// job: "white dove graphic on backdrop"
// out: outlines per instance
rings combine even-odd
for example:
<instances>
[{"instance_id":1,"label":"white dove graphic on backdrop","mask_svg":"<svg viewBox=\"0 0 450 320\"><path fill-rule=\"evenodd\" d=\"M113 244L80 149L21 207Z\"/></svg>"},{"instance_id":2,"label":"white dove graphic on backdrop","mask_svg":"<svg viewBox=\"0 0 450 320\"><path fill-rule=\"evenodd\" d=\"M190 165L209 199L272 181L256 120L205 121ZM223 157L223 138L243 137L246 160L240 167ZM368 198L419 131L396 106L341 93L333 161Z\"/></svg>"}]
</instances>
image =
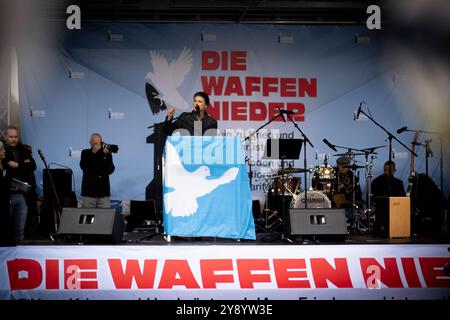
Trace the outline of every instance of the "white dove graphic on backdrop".
<instances>
[{"instance_id":1,"label":"white dove graphic on backdrop","mask_svg":"<svg viewBox=\"0 0 450 320\"><path fill-rule=\"evenodd\" d=\"M210 175L210 169L206 166L202 166L193 172L189 172L184 168L178 153L173 145L167 141L165 150L167 159L170 159L170 164L171 168L170 173L165 175L165 186L175 190L164 194L164 199L165 211L175 217L183 217L190 216L196 213L198 209L198 204L197 199L208 194L221 185L229 183L236 178L240 168L229 168L220 178L214 179L207 179Z\"/></svg>"},{"instance_id":2,"label":"white dove graphic on backdrop","mask_svg":"<svg viewBox=\"0 0 450 320\"><path fill-rule=\"evenodd\" d=\"M167 58L160 53L155 51L150 51L150 61L153 68L153 72L148 72L146 78L146 79L150 80L153 85L157 90L157 95L152 97L154 99L159 99L161 107L165 103L174 106L178 108L185 109L189 108L189 104L185 100L179 93L178 88L184 81L192 66L192 57L191 50L184 47L178 58L174 60L169 64Z\"/></svg>"}]
</instances>

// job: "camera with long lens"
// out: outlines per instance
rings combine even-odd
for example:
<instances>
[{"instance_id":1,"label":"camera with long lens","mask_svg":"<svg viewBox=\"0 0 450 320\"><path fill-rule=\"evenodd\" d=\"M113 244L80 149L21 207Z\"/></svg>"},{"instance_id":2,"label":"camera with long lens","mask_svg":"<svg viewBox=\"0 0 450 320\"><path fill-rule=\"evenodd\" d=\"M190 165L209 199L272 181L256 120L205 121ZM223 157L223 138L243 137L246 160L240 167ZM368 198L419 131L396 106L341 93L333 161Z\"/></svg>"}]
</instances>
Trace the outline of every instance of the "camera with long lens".
<instances>
[{"instance_id":1,"label":"camera with long lens","mask_svg":"<svg viewBox=\"0 0 450 320\"><path fill-rule=\"evenodd\" d=\"M110 152L113 153L117 153L119 149L118 145L113 144L109 144L102 142L102 149L106 149Z\"/></svg>"}]
</instances>

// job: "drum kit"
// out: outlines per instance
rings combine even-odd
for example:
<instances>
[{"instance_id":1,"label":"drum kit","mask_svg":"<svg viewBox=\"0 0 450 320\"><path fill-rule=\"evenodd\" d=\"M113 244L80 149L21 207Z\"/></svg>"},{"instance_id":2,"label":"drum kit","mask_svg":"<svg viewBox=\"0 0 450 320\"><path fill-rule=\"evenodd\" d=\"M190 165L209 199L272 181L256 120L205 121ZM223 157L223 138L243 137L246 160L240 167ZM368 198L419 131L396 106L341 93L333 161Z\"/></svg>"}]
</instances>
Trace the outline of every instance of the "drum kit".
<instances>
[{"instance_id":1,"label":"drum kit","mask_svg":"<svg viewBox=\"0 0 450 320\"><path fill-rule=\"evenodd\" d=\"M284 198L284 208L293 208L297 209L302 208L314 209L337 208L342 207L342 201L346 199L338 190L337 184L338 178L338 169L328 164L328 157L326 154L323 164L318 165L308 169L291 167L273 170L264 175L264 185L265 203L262 218L266 231L279 231L283 224L282 205L281 205ZM334 154L333 156L340 157L348 157L351 163L347 166L353 173L351 204L347 209L349 213L347 216L349 230L358 233L370 232L373 217L370 205L370 189L366 196L366 204L361 201L356 201L355 190L359 187L357 178L359 169L365 169L366 184L370 186L372 178L372 169L373 163L376 158L376 152L371 149L355 150L349 149L347 152ZM309 175L309 188L304 184L308 191L307 192L301 187L302 181L300 174L304 174L305 170ZM357 160L359 157L366 157L364 162Z\"/></svg>"}]
</instances>

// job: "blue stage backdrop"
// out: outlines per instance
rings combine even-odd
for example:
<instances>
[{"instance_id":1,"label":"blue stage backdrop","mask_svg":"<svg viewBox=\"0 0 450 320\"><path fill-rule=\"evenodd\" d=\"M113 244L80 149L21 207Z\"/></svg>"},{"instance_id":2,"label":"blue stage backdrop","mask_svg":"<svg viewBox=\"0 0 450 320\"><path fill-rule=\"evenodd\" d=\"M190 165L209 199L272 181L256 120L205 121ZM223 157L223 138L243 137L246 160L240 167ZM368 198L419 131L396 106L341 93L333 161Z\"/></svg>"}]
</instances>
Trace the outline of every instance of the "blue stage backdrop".
<instances>
[{"instance_id":1,"label":"blue stage backdrop","mask_svg":"<svg viewBox=\"0 0 450 320\"><path fill-rule=\"evenodd\" d=\"M49 161L71 167L74 171L77 190L79 195L82 173L79 167L79 151L87 147L91 132L100 132L107 143L119 144L120 152L114 155L116 170L111 179L112 199L144 199L146 186L153 177L153 146L146 143L146 137L153 132L147 126L164 120L167 105L174 105L177 115L191 108L193 94L200 90L209 91L213 105L209 111L219 122L219 128L226 134L248 134L250 129L258 127L277 113L279 107L297 111L295 119L314 144L314 148L309 148L308 165L319 165L325 153L334 154L321 140L325 137L333 143L361 148L387 144L385 133L367 120L354 121L354 113L362 100L377 120L393 131L403 126L433 130L445 130L449 120L416 101L414 81L383 48L379 35L360 26L304 26L181 24L154 25L134 24L83 24L80 31L65 30L65 22L45 28L30 28L24 42L18 49L19 78L22 134L24 142L43 150ZM398 168L397 175L406 183L409 173L409 155L394 141L395 158ZM269 163L256 161L253 183L254 198L262 198L262 172L267 171ZM288 137L301 137L292 125L278 120L267 127L261 138L273 129ZM430 175L439 184L438 143L437 138L433 142L434 157L430 159ZM379 150L374 175L381 174L383 162L388 159L388 148ZM415 168L421 173L425 170L424 150L420 149ZM37 182L41 184L43 164L38 160ZM405 143L412 141L412 133L405 133L400 136ZM445 165L449 163L448 142L445 146ZM446 191L450 172L447 166L445 173ZM302 167L302 160L294 162L295 166ZM426 138L420 135L419 142ZM333 165L336 158L331 156Z\"/></svg>"}]
</instances>

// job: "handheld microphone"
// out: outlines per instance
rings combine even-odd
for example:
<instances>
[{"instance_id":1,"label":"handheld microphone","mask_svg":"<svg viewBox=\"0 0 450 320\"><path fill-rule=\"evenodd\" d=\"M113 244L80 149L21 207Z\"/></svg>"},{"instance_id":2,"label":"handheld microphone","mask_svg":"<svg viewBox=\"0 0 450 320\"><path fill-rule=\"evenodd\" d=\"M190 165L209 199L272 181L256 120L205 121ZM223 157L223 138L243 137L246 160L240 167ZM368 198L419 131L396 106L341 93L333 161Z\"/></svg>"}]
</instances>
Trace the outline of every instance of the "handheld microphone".
<instances>
[{"instance_id":1,"label":"handheld microphone","mask_svg":"<svg viewBox=\"0 0 450 320\"><path fill-rule=\"evenodd\" d=\"M397 134L400 134L408 129L407 128L406 126L404 127L403 127L397 130Z\"/></svg>"},{"instance_id":2,"label":"handheld microphone","mask_svg":"<svg viewBox=\"0 0 450 320\"><path fill-rule=\"evenodd\" d=\"M355 120L359 119L359 118L361 111L363 102L361 100L361 102L357 110L357 114L356 115Z\"/></svg>"},{"instance_id":3,"label":"handheld microphone","mask_svg":"<svg viewBox=\"0 0 450 320\"><path fill-rule=\"evenodd\" d=\"M334 151L337 152L337 151L336 147L332 144L326 139L323 139L323 142L330 148Z\"/></svg>"}]
</instances>

